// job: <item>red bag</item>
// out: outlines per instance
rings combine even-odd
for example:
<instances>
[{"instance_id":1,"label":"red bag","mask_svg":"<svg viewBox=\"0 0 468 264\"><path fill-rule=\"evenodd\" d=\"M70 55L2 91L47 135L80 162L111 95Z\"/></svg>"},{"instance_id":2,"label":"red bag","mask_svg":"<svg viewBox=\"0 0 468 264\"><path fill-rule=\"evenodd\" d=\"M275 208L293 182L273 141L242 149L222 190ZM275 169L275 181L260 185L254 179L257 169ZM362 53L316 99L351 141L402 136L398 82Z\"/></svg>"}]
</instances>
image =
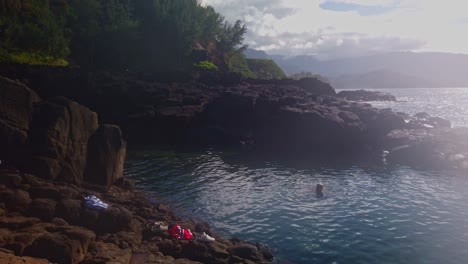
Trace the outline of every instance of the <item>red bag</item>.
<instances>
[{"instance_id":1,"label":"red bag","mask_svg":"<svg viewBox=\"0 0 468 264\"><path fill-rule=\"evenodd\" d=\"M168 231L171 236L172 237L176 239L186 240L190 240L193 239L193 235L190 230L191 229L184 229L178 224L174 224L169 227Z\"/></svg>"}]
</instances>

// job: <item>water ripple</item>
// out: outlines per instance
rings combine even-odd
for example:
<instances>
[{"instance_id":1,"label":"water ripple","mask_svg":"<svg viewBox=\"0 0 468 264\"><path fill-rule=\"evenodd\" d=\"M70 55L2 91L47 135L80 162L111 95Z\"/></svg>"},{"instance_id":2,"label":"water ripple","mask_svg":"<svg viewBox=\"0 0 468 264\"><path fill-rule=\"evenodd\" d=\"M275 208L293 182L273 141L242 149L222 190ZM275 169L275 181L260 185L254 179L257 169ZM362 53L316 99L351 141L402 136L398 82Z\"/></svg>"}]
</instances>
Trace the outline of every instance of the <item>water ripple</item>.
<instances>
[{"instance_id":1,"label":"water ripple","mask_svg":"<svg viewBox=\"0 0 468 264\"><path fill-rule=\"evenodd\" d=\"M185 154L129 160L126 166L126 175L136 180L138 186L157 195L161 199L172 204L181 213L208 221L220 233L267 244L274 249L279 262L296 263L425 263L432 264L441 263L454 264L463 263L468 257L468 198L467 192L468 182L467 176L444 173L419 172L407 168L377 169L373 170L356 167L340 168L315 168L299 170L271 162L255 164L247 164L232 157L227 160L222 153L209 152L201 154ZM317 199L314 189L318 181L325 185L325 196Z\"/></svg>"}]
</instances>

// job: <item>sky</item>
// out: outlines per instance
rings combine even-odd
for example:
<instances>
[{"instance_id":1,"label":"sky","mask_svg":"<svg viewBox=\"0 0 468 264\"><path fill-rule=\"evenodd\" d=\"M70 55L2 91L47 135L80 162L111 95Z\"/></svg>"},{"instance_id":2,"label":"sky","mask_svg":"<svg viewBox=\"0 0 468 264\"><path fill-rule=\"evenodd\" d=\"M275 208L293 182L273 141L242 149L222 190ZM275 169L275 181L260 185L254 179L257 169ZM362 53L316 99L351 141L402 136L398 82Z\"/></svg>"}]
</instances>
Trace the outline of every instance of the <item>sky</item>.
<instances>
[{"instance_id":1,"label":"sky","mask_svg":"<svg viewBox=\"0 0 468 264\"><path fill-rule=\"evenodd\" d=\"M201 0L202 4L207 4L212 6L230 21L242 20L246 25L248 29L245 42L251 48L263 50L270 54L295 55L313 55L319 58L326 59L361 56L378 53L401 51L468 53L468 0Z\"/></svg>"}]
</instances>

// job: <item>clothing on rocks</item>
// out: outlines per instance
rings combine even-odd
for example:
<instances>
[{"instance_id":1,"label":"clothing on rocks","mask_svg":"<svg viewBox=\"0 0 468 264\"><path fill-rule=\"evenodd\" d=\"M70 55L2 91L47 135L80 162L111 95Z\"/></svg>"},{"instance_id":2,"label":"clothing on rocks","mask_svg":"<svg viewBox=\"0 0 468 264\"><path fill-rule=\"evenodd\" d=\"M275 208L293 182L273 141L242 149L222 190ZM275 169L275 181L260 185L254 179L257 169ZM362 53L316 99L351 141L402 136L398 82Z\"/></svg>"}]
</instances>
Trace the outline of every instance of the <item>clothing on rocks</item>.
<instances>
[{"instance_id":1,"label":"clothing on rocks","mask_svg":"<svg viewBox=\"0 0 468 264\"><path fill-rule=\"evenodd\" d=\"M168 231L168 227L164 222L158 221L156 222L151 222L146 225L146 228L152 231L153 232Z\"/></svg>"},{"instance_id":2,"label":"clothing on rocks","mask_svg":"<svg viewBox=\"0 0 468 264\"><path fill-rule=\"evenodd\" d=\"M108 204L105 203L100 200L100 199L93 195L92 195L85 197L85 205L87 208L100 210L104 210L108 208Z\"/></svg>"},{"instance_id":3,"label":"clothing on rocks","mask_svg":"<svg viewBox=\"0 0 468 264\"><path fill-rule=\"evenodd\" d=\"M178 224L174 224L170 226L169 225L168 231L171 237L175 238L176 239L187 240L191 240L193 239L193 235L190 229L184 229Z\"/></svg>"}]
</instances>

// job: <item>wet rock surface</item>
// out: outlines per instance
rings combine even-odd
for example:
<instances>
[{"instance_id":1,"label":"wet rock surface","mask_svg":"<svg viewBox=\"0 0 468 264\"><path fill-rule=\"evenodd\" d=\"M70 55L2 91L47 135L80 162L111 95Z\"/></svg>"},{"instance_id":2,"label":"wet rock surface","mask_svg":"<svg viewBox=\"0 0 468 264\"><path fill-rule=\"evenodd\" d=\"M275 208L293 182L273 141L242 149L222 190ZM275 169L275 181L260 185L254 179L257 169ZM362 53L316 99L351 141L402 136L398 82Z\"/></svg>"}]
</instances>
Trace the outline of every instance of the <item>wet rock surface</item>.
<instances>
[{"instance_id":1,"label":"wet rock surface","mask_svg":"<svg viewBox=\"0 0 468 264\"><path fill-rule=\"evenodd\" d=\"M165 147L186 147L201 148L214 146L248 148L258 151L320 155L325 154L353 157L358 153L370 156L390 130L403 128L405 124L403 118L398 114L390 111L374 108L370 105L346 101L335 96L336 92L330 85L313 78L297 80L247 80L234 76L212 74L183 82L161 82L155 79L127 72L120 73L100 72L89 74L82 74L72 69L0 67L0 73L13 78L21 77L42 96L47 99L62 94L81 103L99 114L102 121L119 125L128 141L134 145ZM53 157L41 155L37 160L37 166L44 169L46 174L60 174L60 161L54 157L66 151L58 148Z\"/></svg>"},{"instance_id":2,"label":"wet rock surface","mask_svg":"<svg viewBox=\"0 0 468 264\"><path fill-rule=\"evenodd\" d=\"M345 99L351 101L396 101L396 97L388 93L381 92L377 91L357 90L354 90L352 91L342 91L338 93L337 92L337 97Z\"/></svg>"},{"instance_id":3,"label":"wet rock surface","mask_svg":"<svg viewBox=\"0 0 468 264\"><path fill-rule=\"evenodd\" d=\"M386 157L386 161L396 164L400 164L415 167L422 169L441 170L451 170L455 169L461 171L468 171L468 128L456 128L452 129L442 128L437 129L429 128L417 129L395 130L388 134L387 149L390 151Z\"/></svg>"},{"instance_id":4,"label":"wet rock surface","mask_svg":"<svg viewBox=\"0 0 468 264\"><path fill-rule=\"evenodd\" d=\"M24 182L34 182L35 188L56 189L59 194L64 187L75 190L77 196L70 198L62 196L55 200L48 198L35 198L23 209L18 207L18 203L11 200L2 200L4 207L0 216L0 246L6 253L0 250L0 260L6 259L4 263L148 263L246 263L250 261L257 263L271 263L273 256L263 247L237 240L233 241L223 239L211 231L208 225L178 218L163 205L152 203L142 193L115 186L105 189L88 186L81 187L73 185L68 186L49 180L44 179L17 171L16 175ZM168 233L163 231L152 231L145 226L153 221L177 222L186 228L190 228L195 232L206 232L215 237L216 241L210 243L198 241L180 241L171 239ZM83 205L83 197L92 193L110 205L106 210L90 209ZM27 197L32 189L23 188L14 191L23 193L22 197ZM0 165L0 178L12 173Z\"/></svg>"},{"instance_id":5,"label":"wet rock surface","mask_svg":"<svg viewBox=\"0 0 468 264\"><path fill-rule=\"evenodd\" d=\"M1 96L0 121L7 126L0 126L0 131L5 137L0 138L0 258L1 264L24 263L57 263L61 264L90 263L240 263L248 261L228 253L233 243L212 233L208 226L180 219L165 205L151 203L144 194L133 190L133 184L123 177L123 167L126 151L126 143L119 127L111 125L98 125L97 114L89 109L64 97L52 97L42 101L30 88L16 81L0 78L0 92ZM176 222L197 232L206 232L217 238L214 244L197 241L179 241L171 239L166 232L159 232L146 228L147 224L155 221ZM84 201L88 195L95 195L108 205L107 209L89 207ZM163 113L179 116L183 119L191 115L186 113L179 114L179 110L165 109ZM266 263L271 262L271 256L260 259Z\"/></svg>"}]
</instances>

